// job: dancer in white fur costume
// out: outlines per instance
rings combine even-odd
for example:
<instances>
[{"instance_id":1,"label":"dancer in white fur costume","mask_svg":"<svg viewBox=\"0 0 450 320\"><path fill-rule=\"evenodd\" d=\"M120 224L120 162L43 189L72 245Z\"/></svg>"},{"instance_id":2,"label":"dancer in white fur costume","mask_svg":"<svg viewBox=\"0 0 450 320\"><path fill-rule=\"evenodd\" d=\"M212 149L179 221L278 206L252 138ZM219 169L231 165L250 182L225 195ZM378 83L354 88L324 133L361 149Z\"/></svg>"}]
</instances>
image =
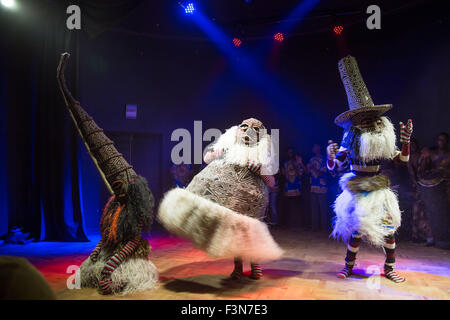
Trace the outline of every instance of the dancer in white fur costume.
<instances>
[{"instance_id":1,"label":"dancer in white fur costume","mask_svg":"<svg viewBox=\"0 0 450 320\"><path fill-rule=\"evenodd\" d=\"M265 212L268 202L268 193L266 185L270 186L274 184L273 172L275 167L270 152L271 140L262 123L258 120L252 118L243 121L239 126L234 126L226 131L206 154L203 160L208 164L200 173L196 175L186 189L176 188L167 193L160 205L158 219L169 231L179 236L188 238L198 247L215 257L234 257L235 265L231 278L238 279L243 276L243 269L242 258L251 261L251 278L258 279L263 275L258 262L277 259L281 256L282 251L273 239L266 225L260 220Z\"/></svg>"},{"instance_id":2,"label":"dancer in white fur costume","mask_svg":"<svg viewBox=\"0 0 450 320\"><path fill-rule=\"evenodd\" d=\"M400 122L400 141L402 146L401 151L396 148L396 137L392 123L381 115L390 109L393 105L374 105L366 86L362 78L355 57L348 56L339 61L339 71L347 93L350 110L343 113L335 119L335 123L345 129L342 143L340 147L331 141L327 149L328 159L327 164L330 171L349 158L351 172L344 175L339 182L343 191L335 201L334 209L336 214L332 235L336 238L341 238L348 243L345 268L337 276L345 279L351 275L361 240L364 239L376 246L383 247L386 255L386 259L384 267L385 277L397 283L406 280L395 272L395 239L394 235L401 222L401 215L396 194L391 190L389 177L380 173L380 166L381 160L390 160L406 163L409 159L409 144L412 131L412 121L408 120L407 126Z\"/></svg>"}]
</instances>

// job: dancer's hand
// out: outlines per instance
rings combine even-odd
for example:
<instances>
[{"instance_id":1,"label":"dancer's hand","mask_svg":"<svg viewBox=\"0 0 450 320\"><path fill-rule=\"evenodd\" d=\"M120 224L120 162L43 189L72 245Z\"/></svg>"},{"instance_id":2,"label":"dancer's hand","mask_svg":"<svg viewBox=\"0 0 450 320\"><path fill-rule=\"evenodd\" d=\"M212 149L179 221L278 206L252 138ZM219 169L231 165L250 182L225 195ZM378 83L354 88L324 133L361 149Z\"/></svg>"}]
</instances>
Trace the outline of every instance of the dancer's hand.
<instances>
[{"instance_id":1,"label":"dancer's hand","mask_svg":"<svg viewBox=\"0 0 450 320\"><path fill-rule=\"evenodd\" d=\"M253 161L248 161L247 166L249 170L257 174L261 173L260 172L261 166L261 164L257 164Z\"/></svg>"},{"instance_id":2,"label":"dancer's hand","mask_svg":"<svg viewBox=\"0 0 450 320\"><path fill-rule=\"evenodd\" d=\"M338 151L338 144L333 142L334 141L330 140L328 142L327 151L327 155L329 160L334 160Z\"/></svg>"},{"instance_id":3,"label":"dancer's hand","mask_svg":"<svg viewBox=\"0 0 450 320\"><path fill-rule=\"evenodd\" d=\"M227 149L221 148L222 149L212 150L208 151L205 155L203 160L204 160L205 163L208 164L214 160L224 158L224 157L226 153Z\"/></svg>"},{"instance_id":4,"label":"dancer's hand","mask_svg":"<svg viewBox=\"0 0 450 320\"><path fill-rule=\"evenodd\" d=\"M410 143L410 139L413 131L413 124L411 119L408 119L408 121L406 125L401 122L399 123L400 127L400 142L403 144L408 144Z\"/></svg>"},{"instance_id":5,"label":"dancer's hand","mask_svg":"<svg viewBox=\"0 0 450 320\"><path fill-rule=\"evenodd\" d=\"M227 149L222 148L215 151L215 159L220 159L224 158L225 155L227 151Z\"/></svg>"}]
</instances>

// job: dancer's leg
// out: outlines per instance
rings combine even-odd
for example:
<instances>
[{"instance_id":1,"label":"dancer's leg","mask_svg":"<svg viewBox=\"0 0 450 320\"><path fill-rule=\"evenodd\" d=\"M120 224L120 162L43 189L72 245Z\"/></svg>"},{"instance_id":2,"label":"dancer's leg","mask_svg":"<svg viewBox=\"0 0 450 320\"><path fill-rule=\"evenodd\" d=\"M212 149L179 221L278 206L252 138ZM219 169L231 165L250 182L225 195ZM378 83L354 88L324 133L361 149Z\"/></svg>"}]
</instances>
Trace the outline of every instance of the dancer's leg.
<instances>
[{"instance_id":1,"label":"dancer's leg","mask_svg":"<svg viewBox=\"0 0 450 320\"><path fill-rule=\"evenodd\" d=\"M338 277L343 279L347 278L352 274L352 270L354 266L356 258L357 252L359 251L359 247L361 242L361 236L358 232L354 232L351 237L348 244L347 248L347 252L345 260L346 263L344 268L337 274Z\"/></svg>"},{"instance_id":2,"label":"dancer's leg","mask_svg":"<svg viewBox=\"0 0 450 320\"><path fill-rule=\"evenodd\" d=\"M261 266L257 263L252 262L251 265L251 274L250 278L255 280L259 280L262 276L262 270Z\"/></svg>"},{"instance_id":3,"label":"dancer's leg","mask_svg":"<svg viewBox=\"0 0 450 320\"><path fill-rule=\"evenodd\" d=\"M406 279L397 274L394 269L395 267L395 239L394 235L390 235L392 236L386 237L384 247L383 246L386 256L386 258L384 267L385 277L392 281L396 283L400 283L405 281Z\"/></svg>"},{"instance_id":4,"label":"dancer's leg","mask_svg":"<svg viewBox=\"0 0 450 320\"><path fill-rule=\"evenodd\" d=\"M234 269L230 276L233 279L237 279L242 278L243 274L243 263L241 258L237 257L235 258L234 259Z\"/></svg>"}]
</instances>

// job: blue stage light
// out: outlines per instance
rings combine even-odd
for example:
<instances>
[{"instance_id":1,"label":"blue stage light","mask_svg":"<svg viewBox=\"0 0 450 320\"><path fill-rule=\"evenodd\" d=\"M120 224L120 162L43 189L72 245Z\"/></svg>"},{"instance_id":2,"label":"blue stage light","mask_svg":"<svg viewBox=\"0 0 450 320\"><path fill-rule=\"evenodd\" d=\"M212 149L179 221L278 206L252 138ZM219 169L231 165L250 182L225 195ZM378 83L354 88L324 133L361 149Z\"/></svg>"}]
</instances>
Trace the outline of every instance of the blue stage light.
<instances>
[{"instance_id":1,"label":"blue stage light","mask_svg":"<svg viewBox=\"0 0 450 320\"><path fill-rule=\"evenodd\" d=\"M188 14L193 14L195 10L194 3L190 2L189 2L184 5L185 13Z\"/></svg>"}]
</instances>

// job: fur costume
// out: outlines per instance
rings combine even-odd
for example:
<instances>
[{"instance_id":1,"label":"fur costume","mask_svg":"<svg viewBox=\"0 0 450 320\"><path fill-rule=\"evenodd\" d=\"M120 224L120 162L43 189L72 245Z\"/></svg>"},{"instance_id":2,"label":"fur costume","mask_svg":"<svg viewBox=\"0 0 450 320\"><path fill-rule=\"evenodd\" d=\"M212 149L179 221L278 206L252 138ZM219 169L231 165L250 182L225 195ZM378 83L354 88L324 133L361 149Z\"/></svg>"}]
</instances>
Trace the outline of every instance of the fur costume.
<instances>
[{"instance_id":1,"label":"fur costume","mask_svg":"<svg viewBox=\"0 0 450 320\"><path fill-rule=\"evenodd\" d=\"M345 260L345 267L338 274L339 278L348 278L352 273L360 243L364 239L375 246L383 247L386 257L384 268L385 276L396 283L404 282L405 278L398 275L394 269L395 263L395 233L401 222L401 214L396 194L390 188L389 177L380 172L381 160L390 160L406 163L409 158L409 143L412 132L412 121L408 120L407 126L400 122L400 140L402 147L400 152L396 146L396 137L393 125L388 118L381 116L393 106L391 105L375 105L362 78L355 58L348 56L339 61L339 70L348 98L349 110L336 117L334 122L345 129L343 140L339 149L331 140L327 149L328 158L327 166L331 170L349 160L351 172L343 175L340 180L342 192L337 198L334 204L335 217L332 234L335 238L342 238L347 244L347 252Z\"/></svg>"},{"instance_id":2,"label":"fur costume","mask_svg":"<svg viewBox=\"0 0 450 320\"><path fill-rule=\"evenodd\" d=\"M355 229L370 243L376 246L383 246L385 237L393 234L400 225L401 219L401 215L396 194L389 187L390 183L388 177L384 175L379 175L372 177L358 177L351 172L344 175L340 180L340 185L343 191L335 201L334 208L336 215L332 235L336 238L340 238L347 243Z\"/></svg>"},{"instance_id":3,"label":"fur costume","mask_svg":"<svg viewBox=\"0 0 450 320\"><path fill-rule=\"evenodd\" d=\"M82 264L80 268L81 286L96 288L103 294L122 294L155 288L158 278L157 268L147 259L150 252L150 246L147 239L143 238L141 234L149 231L153 221L153 215L154 199L145 178L136 174L133 169L116 149L113 143L103 132L89 115L73 97L66 86L64 75L65 64L70 54L66 53L62 55L57 74L59 85L70 114L88 151L102 178L112 195L105 207L100 223L101 239L92 253Z\"/></svg>"},{"instance_id":4,"label":"fur costume","mask_svg":"<svg viewBox=\"0 0 450 320\"><path fill-rule=\"evenodd\" d=\"M270 136L261 132L258 142L249 145L241 144L239 140L238 126L229 129L217 141L210 152L217 153L221 150L226 150L223 156L215 159L206 166L200 173L196 175L186 189L173 189L166 194L159 207L158 219L169 231L179 236L188 238L198 247L215 257L239 257L253 261L264 261L277 259L281 256L282 252L271 236L266 225L260 220L264 215L268 202L268 190L259 173L255 173L249 166L249 162L255 163L261 172L275 167L270 154Z\"/></svg>"},{"instance_id":5,"label":"fur costume","mask_svg":"<svg viewBox=\"0 0 450 320\"><path fill-rule=\"evenodd\" d=\"M401 215L396 194L391 190L389 177L381 174L375 174L379 167L381 159L393 159L400 154L395 145L396 137L392 123L385 117L381 117L384 128L382 133L375 134L370 132L360 133L353 133L360 130L355 128L344 133L343 144L342 142L340 152L346 151L350 159L352 170L362 172L374 168L375 172L366 171L371 175L363 176L352 173L348 173L341 177L340 186L343 191L335 201L334 208L336 215L333 228L332 237L341 238L347 243L353 231L358 230L364 239L376 246L383 246L384 238L394 233L400 225Z\"/></svg>"}]
</instances>

